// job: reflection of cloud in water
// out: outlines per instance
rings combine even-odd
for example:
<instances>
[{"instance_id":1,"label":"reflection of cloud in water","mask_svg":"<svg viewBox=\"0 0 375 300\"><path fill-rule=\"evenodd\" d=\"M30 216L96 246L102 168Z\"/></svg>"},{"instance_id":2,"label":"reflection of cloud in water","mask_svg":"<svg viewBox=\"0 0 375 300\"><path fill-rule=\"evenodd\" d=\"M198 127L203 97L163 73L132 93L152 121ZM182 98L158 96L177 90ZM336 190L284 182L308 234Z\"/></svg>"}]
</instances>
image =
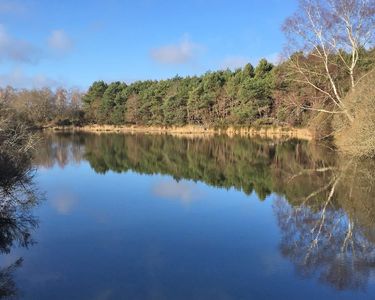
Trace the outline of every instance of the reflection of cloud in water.
<instances>
[{"instance_id":1,"label":"reflection of cloud in water","mask_svg":"<svg viewBox=\"0 0 375 300\"><path fill-rule=\"evenodd\" d=\"M101 224L107 224L110 220L110 216L109 216L108 212L100 210L95 210L97 209L92 210L90 209L88 210L87 211L88 215L93 218L96 223Z\"/></svg>"},{"instance_id":2,"label":"reflection of cloud in water","mask_svg":"<svg viewBox=\"0 0 375 300\"><path fill-rule=\"evenodd\" d=\"M53 198L52 203L53 206L59 214L66 215L70 214L74 207L77 201L77 197L73 194L69 192L65 191L61 191Z\"/></svg>"},{"instance_id":3,"label":"reflection of cloud in water","mask_svg":"<svg viewBox=\"0 0 375 300\"><path fill-rule=\"evenodd\" d=\"M113 290L109 288L101 291L99 291L97 295L92 298L95 300L103 300L112 299L113 297Z\"/></svg>"},{"instance_id":4,"label":"reflection of cloud in water","mask_svg":"<svg viewBox=\"0 0 375 300\"><path fill-rule=\"evenodd\" d=\"M191 182L183 181L178 182L174 180L164 180L157 183L153 186L153 194L158 197L162 198L175 200L179 200L184 203L190 203L201 198L202 193L197 187L197 185Z\"/></svg>"}]
</instances>

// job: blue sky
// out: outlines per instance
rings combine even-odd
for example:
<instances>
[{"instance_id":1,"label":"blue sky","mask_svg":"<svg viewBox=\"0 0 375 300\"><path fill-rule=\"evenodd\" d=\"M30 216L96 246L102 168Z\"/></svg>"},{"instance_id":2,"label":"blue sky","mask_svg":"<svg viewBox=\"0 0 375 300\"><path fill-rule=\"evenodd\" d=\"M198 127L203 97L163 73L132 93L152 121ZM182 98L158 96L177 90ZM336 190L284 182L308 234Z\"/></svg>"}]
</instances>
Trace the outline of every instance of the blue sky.
<instances>
[{"instance_id":1,"label":"blue sky","mask_svg":"<svg viewBox=\"0 0 375 300\"><path fill-rule=\"evenodd\" d=\"M275 61L282 48L285 40L280 28L284 19L296 10L296 0L234 0L230 1L218 0L187 0L183 1L155 0L122 1L118 0L94 1L72 1L0 0L0 86L10 84L19 88L64 85L70 87L76 86L85 89L95 80L101 79L107 81L119 80L129 82L136 80L168 78L178 74L182 76L200 74L208 70L214 70L228 67L235 68L249 61L255 64L262 56Z\"/></svg>"}]
</instances>

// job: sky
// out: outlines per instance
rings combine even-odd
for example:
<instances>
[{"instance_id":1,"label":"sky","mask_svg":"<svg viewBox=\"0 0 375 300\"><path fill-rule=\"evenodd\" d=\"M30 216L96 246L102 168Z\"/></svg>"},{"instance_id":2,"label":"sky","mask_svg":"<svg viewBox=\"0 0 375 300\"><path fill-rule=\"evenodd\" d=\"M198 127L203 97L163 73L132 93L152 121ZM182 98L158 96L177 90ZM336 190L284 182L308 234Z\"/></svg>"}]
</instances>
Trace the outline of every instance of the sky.
<instances>
[{"instance_id":1,"label":"sky","mask_svg":"<svg viewBox=\"0 0 375 300\"><path fill-rule=\"evenodd\" d=\"M45 86L53 88L58 86L86 88L95 80L132 82L137 80L169 78L175 76L199 75L209 70L241 67L248 62L256 64L262 57L276 63L286 40L280 28L284 20L294 12L297 5L295 0L174 0L105 0L90 1L78 0L0 0L0 86L12 85L17 88L39 88Z\"/></svg>"}]
</instances>

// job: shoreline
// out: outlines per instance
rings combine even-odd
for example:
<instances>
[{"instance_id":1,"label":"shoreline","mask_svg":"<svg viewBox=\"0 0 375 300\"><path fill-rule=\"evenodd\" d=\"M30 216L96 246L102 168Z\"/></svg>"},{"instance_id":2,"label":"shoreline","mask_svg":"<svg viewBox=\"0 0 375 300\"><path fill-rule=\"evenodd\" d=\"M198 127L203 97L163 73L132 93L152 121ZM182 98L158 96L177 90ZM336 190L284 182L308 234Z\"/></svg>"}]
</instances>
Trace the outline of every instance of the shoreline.
<instances>
[{"instance_id":1,"label":"shoreline","mask_svg":"<svg viewBox=\"0 0 375 300\"><path fill-rule=\"evenodd\" d=\"M122 125L87 125L82 127L72 126L55 126L43 128L47 130L59 131L78 132L103 133L124 133L167 134L177 136L196 136L225 135L230 137L235 136L255 137L276 138L274 139L283 138L295 138L310 141L314 138L308 129L304 128L286 127L288 126L268 127L262 127L258 128L250 127L229 127L225 129L219 129L208 127L194 125L180 126L140 126L134 125L130 126Z\"/></svg>"}]
</instances>

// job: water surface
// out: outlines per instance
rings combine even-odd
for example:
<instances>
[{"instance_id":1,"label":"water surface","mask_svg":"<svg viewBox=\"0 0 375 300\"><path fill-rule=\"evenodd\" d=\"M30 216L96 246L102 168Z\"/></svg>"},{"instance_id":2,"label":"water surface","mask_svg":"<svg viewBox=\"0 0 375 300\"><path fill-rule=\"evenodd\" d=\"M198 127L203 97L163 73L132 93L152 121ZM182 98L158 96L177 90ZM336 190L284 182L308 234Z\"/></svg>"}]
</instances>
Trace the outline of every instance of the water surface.
<instances>
[{"instance_id":1,"label":"water surface","mask_svg":"<svg viewBox=\"0 0 375 300\"><path fill-rule=\"evenodd\" d=\"M1 224L1 252L0 295L6 295L7 288L15 290L17 297L24 299L340 299L375 299L375 198L373 174L375 169L373 162L355 162L337 156L327 148L298 141L283 141L221 137L201 138L178 138L164 135L70 134L49 134L44 135L35 157L34 164L37 169L34 179L40 201L13 217L13 227Z\"/></svg>"}]
</instances>

